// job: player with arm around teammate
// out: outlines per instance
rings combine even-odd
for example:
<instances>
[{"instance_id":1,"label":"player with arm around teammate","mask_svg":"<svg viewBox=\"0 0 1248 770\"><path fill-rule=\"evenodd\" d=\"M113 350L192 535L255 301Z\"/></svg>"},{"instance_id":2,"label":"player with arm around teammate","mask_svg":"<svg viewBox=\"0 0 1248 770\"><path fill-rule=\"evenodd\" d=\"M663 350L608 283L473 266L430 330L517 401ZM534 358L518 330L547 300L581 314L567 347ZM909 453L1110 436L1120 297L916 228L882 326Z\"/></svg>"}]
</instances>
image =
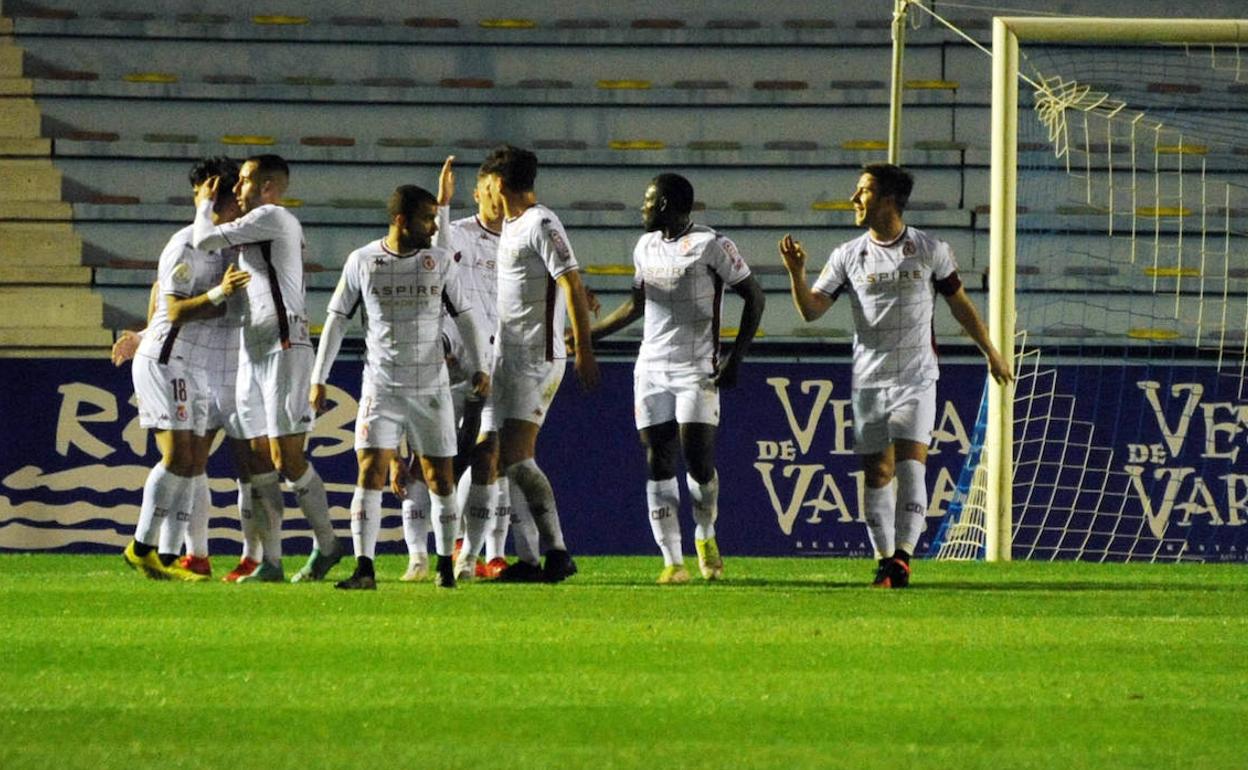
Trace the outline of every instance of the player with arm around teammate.
<instances>
[{"instance_id":1,"label":"player with arm around teammate","mask_svg":"<svg viewBox=\"0 0 1248 770\"><path fill-rule=\"evenodd\" d=\"M593 327L593 339L601 339L645 315L644 334L634 372L634 413L641 441L645 448L648 470L646 493L651 529L665 560L658 584L686 584L691 577L684 565L678 514L680 503L676 459L683 453L687 469L686 481L693 503L696 549L701 573L706 580L721 580L724 570L715 535L719 481L715 469L714 448L720 409L719 390L735 386L741 361L757 330L765 304L764 293L732 241L708 227L689 222L695 195L691 184L681 175L666 173L655 177L647 188L641 209L645 233L635 246L632 294L622 305ZM728 356L719 356L719 323L725 284L745 301L738 333Z\"/></svg>"},{"instance_id":2,"label":"player with arm around teammate","mask_svg":"<svg viewBox=\"0 0 1248 770\"><path fill-rule=\"evenodd\" d=\"M264 424L264 433L249 436L256 452L269 452L277 472L285 477L313 531L315 546L305 565L292 578L292 582L320 580L346 554L347 546L334 534L324 482L305 457L306 437L314 422L307 399L314 355L308 330L304 276L304 242L301 224L280 202L289 184L289 167L281 157L267 154L250 157L243 165L233 192L244 215L232 222L215 226L206 215L218 195L229 195L211 179L196 192L197 212L193 237L196 248L240 247L240 265L253 276L247 290L236 398L245 425ZM269 522L269 531L278 535L266 539L264 564L241 582L273 582L285 580L281 562L281 519ZM276 475L268 474L251 479L257 496L279 496ZM260 421L251 415L259 410Z\"/></svg>"},{"instance_id":3,"label":"player with arm around teammate","mask_svg":"<svg viewBox=\"0 0 1248 770\"><path fill-rule=\"evenodd\" d=\"M855 325L852 396L854 423L854 450L861 458L865 476L865 517L878 562L873 586L904 589L910 582L910 560L923 530L928 502L924 467L936 413L935 386L939 373L933 338L934 294L941 293L959 323L984 354L992 377L1002 384L1014 380L1009 364L993 346L984 323L963 288L949 244L905 224L902 217L913 186L911 174L893 164L865 165L852 198L856 223L868 231L834 250L813 287L808 286L805 271L808 257L801 245L786 234L778 246L798 312L807 322L820 318L843 292L850 297Z\"/></svg>"},{"instance_id":4,"label":"player with arm around teammate","mask_svg":"<svg viewBox=\"0 0 1248 770\"><path fill-rule=\"evenodd\" d=\"M365 313L366 361L355 431L359 473L350 511L357 566L353 575L335 585L342 589L375 589L374 557L381 516L381 498L386 476L404 432L418 459L431 494L431 518L434 522L438 557L436 580L440 588L456 587L451 553L459 517L452 468L456 447L456 430L441 335L442 316L453 316L464 340L474 396L482 399L489 393L490 379L482 363L482 343L451 252L430 245L437 228L437 200L423 188L407 185L396 188L389 203L390 223L386 236L350 254L329 307L318 350L309 400L317 413L324 409L327 377L342 340L346 321L362 304Z\"/></svg>"}]
</instances>

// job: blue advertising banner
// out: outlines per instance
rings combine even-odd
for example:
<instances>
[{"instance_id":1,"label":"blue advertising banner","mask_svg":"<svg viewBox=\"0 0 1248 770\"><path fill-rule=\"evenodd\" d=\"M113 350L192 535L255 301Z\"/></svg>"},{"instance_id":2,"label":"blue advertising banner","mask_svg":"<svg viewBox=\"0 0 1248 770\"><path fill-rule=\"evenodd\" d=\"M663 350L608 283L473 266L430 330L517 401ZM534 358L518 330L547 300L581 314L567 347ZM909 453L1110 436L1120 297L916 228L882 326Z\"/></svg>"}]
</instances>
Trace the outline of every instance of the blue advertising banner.
<instances>
[{"instance_id":1,"label":"blue advertising banner","mask_svg":"<svg viewBox=\"0 0 1248 770\"><path fill-rule=\"evenodd\" d=\"M1174 542L1187 557L1242 560L1248 557L1248 453L1241 455L1248 433L1248 402L1237 397L1237 382L1209 368L1168 369L1165 380L1142 368L1080 365L1052 370L1046 421L1027 424L1021 438L1041 430L1044 440L1024 441L1015 493L1019 536L1031 549L1019 557L1054 558L1043 546L1047 539L1090 538L1078 517L1092 499L1096 519L1116 522L1113 537L1134 539L1126 553L1174 556ZM0 450L0 550L118 551L133 533L144 479L159 455L147 431L139 427L128 366L116 370L107 360L6 359L0 362L9 386L3 414L7 439ZM863 477L853 450L848 364L754 362L743 366L740 386L723 394L717 465L721 481L718 539L725 554L868 556L870 549L861 513ZM605 362L601 389L584 394L569 371L539 441L538 460L552 481L570 548L583 554L657 554L646 516L644 458L633 423L631 362ZM983 365L945 363L938 391L936 428L928 464L929 522L921 553L951 499L970 444L984 378ZM327 483L333 517L341 534L349 533L349 501L356 474L352 432L360 372L359 361L341 361L329 388L333 408L319 419L309 442L311 460ZM219 450L209 465L214 508L210 528L214 551L239 552L234 483L227 451ZM397 499L386 493L381 551L403 550ZM288 494L285 532L292 553L310 550L309 532ZM1034 469L1026 452L1070 466L1050 473ZM682 525L691 550L692 529L682 471Z\"/></svg>"}]
</instances>

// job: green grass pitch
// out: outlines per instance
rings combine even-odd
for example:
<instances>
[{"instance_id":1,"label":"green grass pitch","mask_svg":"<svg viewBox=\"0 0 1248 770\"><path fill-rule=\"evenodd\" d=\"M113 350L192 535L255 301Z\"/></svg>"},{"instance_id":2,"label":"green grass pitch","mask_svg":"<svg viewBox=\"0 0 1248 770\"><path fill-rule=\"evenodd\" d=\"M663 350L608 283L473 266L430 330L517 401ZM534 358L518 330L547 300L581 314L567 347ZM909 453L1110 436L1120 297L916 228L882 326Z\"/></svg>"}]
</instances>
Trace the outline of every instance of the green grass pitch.
<instances>
[{"instance_id":1,"label":"green grass pitch","mask_svg":"<svg viewBox=\"0 0 1248 770\"><path fill-rule=\"evenodd\" d=\"M468 584L455 591L397 583L402 557L380 557L377 592L337 592L328 584L238 586L153 583L127 570L118 556L7 555L0 565L0 768L248 768L732 768L736 767L1241 768L1248 766L1248 574L1242 565L1144 565L916 563L914 587L904 591L868 590L871 565L862 560L730 559L725 583L655 587L658 558L581 558L581 574L560 586Z\"/></svg>"}]
</instances>

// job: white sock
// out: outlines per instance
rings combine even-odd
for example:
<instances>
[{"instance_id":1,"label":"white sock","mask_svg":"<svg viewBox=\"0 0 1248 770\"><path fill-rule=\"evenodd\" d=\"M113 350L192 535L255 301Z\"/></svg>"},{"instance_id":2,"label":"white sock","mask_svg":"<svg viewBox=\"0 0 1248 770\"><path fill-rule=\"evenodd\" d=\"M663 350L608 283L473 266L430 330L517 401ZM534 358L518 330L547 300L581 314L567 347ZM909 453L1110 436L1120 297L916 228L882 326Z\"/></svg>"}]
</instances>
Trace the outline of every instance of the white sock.
<instances>
[{"instance_id":1,"label":"white sock","mask_svg":"<svg viewBox=\"0 0 1248 770\"><path fill-rule=\"evenodd\" d=\"M916 460L906 460L896 463L897 496L896 505L896 549L912 555L921 535L925 528L928 499L925 478L925 464Z\"/></svg>"},{"instance_id":2,"label":"white sock","mask_svg":"<svg viewBox=\"0 0 1248 770\"><path fill-rule=\"evenodd\" d=\"M486 555L487 561L505 557L506 540L510 526L511 515L510 486L505 477L501 477L495 481L495 502L492 527L486 537Z\"/></svg>"},{"instance_id":3,"label":"white sock","mask_svg":"<svg viewBox=\"0 0 1248 770\"><path fill-rule=\"evenodd\" d=\"M459 479L456 486L455 495L458 508L461 514L456 535L456 540L463 540L466 536L468 498L471 486L471 477L470 473L465 473Z\"/></svg>"},{"instance_id":4,"label":"white sock","mask_svg":"<svg viewBox=\"0 0 1248 770\"><path fill-rule=\"evenodd\" d=\"M380 527L382 490L370 490L356 486L350 506L352 541L356 558L365 557L371 559L375 558L375 547Z\"/></svg>"},{"instance_id":5,"label":"white sock","mask_svg":"<svg viewBox=\"0 0 1248 770\"><path fill-rule=\"evenodd\" d=\"M662 553L666 566L683 564L680 527L678 516L680 502L678 482L675 477L662 480L647 480L646 485L646 494L650 524L654 538Z\"/></svg>"},{"instance_id":6,"label":"white sock","mask_svg":"<svg viewBox=\"0 0 1248 770\"><path fill-rule=\"evenodd\" d=\"M253 493L250 481L238 480L238 505L243 544L242 545L242 558L257 562L262 558L263 550L261 536L261 523L255 515L255 509L252 497Z\"/></svg>"},{"instance_id":7,"label":"white sock","mask_svg":"<svg viewBox=\"0 0 1248 770\"><path fill-rule=\"evenodd\" d=\"M511 529L518 559L532 565L539 565L541 554L539 547L539 533L530 513L527 501L523 492L516 486L508 483L511 506Z\"/></svg>"},{"instance_id":8,"label":"white sock","mask_svg":"<svg viewBox=\"0 0 1248 770\"><path fill-rule=\"evenodd\" d=\"M532 457L514 464L507 468L506 473L514 489L519 488L525 496L532 519L538 529L541 549L544 553L550 550L566 550L552 487L547 477L538 466Z\"/></svg>"},{"instance_id":9,"label":"white sock","mask_svg":"<svg viewBox=\"0 0 1248 770\"><path fill-rule=\"evenodd\" d=\"M455 493L443 496L430 494L430 517L433 524L435 539L435 548L438 556L451 556L453 551L455 537L460 519Z\"/></svg>"},{"instance_id":10,"label":"white sock","mask_svg":"<svg viewBox=\"0 0 1248 770\"><path fill-rule=\"evenodd\" d=\"M145 482L139 516L134 537L137 542L156 547L159 541L160 531L171 507L181 478L173 474L162 464L158 462L149 473Z\"/></svg>"},{"instance_id":11,"label":"white sock","mask_svg":"<svg viewBox=\"0 0 1248 770\"><path fill-rule=\"evenodd\" d=\"M492 523L495 505L496 488L491 485L471 484L467 495L466 506L460 509L463 513L465 537L461 550L461 558L475 559L480 552L485 543L487 531Z\"/></svg>"},{"instance_id":12,"label":"white sock","mask_svg":"<svg viewBox=\"0 0 1248 770\"><path fill-rule=\"evenodd\" d=\"M894 551L894 528L896 505L895 485L891 482L882 488L874 488L868 485L865 489L865 516L871 541L878 559L891 557Z\"/></svg>"},{"instance_id":13,"label":"white sock","mask_svg":"<svg viewBox=\"0 0 1248 770\"><path fill-rule=\"evenodd\" d=\"M193 556L204 557L209 557L209 521L212 509L208 478L205 473L192 477L191 502L191 512L189 524L185 538L186 553Z\"/></svg>"},{"instance_id":14,"label":"white sock","mask_svg":"<svg viewBox=\"0 0 1248 770\"><path fill-rule=\"evenodd\" d=\"M337 547L337 539L329 513L327 496L323 481L312 466L308 464L304 473L300 478L289 483L289 487L296 493L298 504L313 532L317 549L323 554L333 553Z\"/></svg>"},{"instance_id":15,"label":"white sock","mask_svg":"<svg viewBox=\"0 0 1248 770\"><path fill-rule=\"evenodd\" d=\"M194 478L168 474L173 480L173 493L168 500L169 504L166 515L160 529L159 536L158 553L162 555L172 554L176 555L180 553L190 520L193 503L193 490Z\"/></svg>"},{"instance_id":16,"label":"white sock","mask_svg":"<svg viewBox=\"0 0 1248 770\"><path fill-rule=\"evenodd\" d=\"M686 480L692 503L692 513L695 524L695 540L707 540L715 537L715 523L717 519L717 503L719 488L717 472L707 482L701 485L690 475L686 474Z\"/></svg>"},{"instance_id":17,"label":"white sock","mask_svg":"<svg viewBox=\"0 0 1248 770\"><path fill-rule=\"evenodd\" d=\"M430 527L430 493L425 482L412 479L408 481L406 492L402 505L402 515L404 538L409 554L409 562L427 558L428 538Z\"/></svg>"},{"instance_id":18,"label":"white sock","mask_svg":"<svg viewBox=\"0 0 1248 770\"><path fill-rule=\"evenodd\" d=\"M260 534L263 544L263 552L264 560L275 566L280 566L282 555L282 527L285 514L285 503L279 483L278 472L273 471L252 476L253 511L260 528Z\"/></svg>"}]
</instances>

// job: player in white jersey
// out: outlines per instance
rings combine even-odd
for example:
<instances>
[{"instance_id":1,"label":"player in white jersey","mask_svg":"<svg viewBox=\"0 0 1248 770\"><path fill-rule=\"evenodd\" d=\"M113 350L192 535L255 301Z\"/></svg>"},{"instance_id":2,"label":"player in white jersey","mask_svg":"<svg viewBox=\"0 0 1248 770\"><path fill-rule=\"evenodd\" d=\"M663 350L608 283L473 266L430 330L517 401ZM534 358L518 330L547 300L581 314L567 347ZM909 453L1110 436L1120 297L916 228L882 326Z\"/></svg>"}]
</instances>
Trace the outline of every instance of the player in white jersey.
<instances>
[{"instance_id":1,"label":"player in white jersey","mask_svg":"<svg viewBox=\"0 0 1248 770\"><path fill-rule=\"evenodd\" d=\"M513 500L522 493L539 531L546 562L541 566L523 559L505 569L498 579L511 582L543 580L557 583L577 572L564 540L550 482L535 460L536 439L567 365L563 334L566 312L571 314L575 351L575 370L584 388L596 388L600 376L591 345L588 300L562 223L554 213L537 202L534 185L538 165L535 153L507 145L493 150L482 166L487 191L501 200L505 217L498 248L498 295L499 327L495 373L495 410L499 422L500 466L510 482Z\"/></svg>"},{"instance_id":2,"label":"player in white jersey","mask_svg":"<svg viewBox=\"0 0 1248 770\"><path fill-rule=\"evenodd\" d=\"M910 583L910 560L923 530L928 503L925 475L927 450L935 420L935 383L939 375L933 332L934 293L942 294L955 318L987 358L990 375L1001 384L1013 381L1010 365L993 346L984 323L963 289L949 245L903 223L903 213L913 186L911 174L892 164L865 165L852 198L856 224L867 226L867 232L833 251L812 290L804 274L808 255L788 234L780 241L780 254L790 278L792 296L801 318L810 322L822 316L843 291L850 295L855 327L852 395L855 453L861 455L865 476L865 516L878 563L873 586L903 588Z\"/></svg>"},{"instance_id":3,"label":"player in white jersey","mask_svg":"<svg viewBox=\"0 0 1248 770\"><path fill-rule=\"evenodd\" d=\"M682 449L687 467L686 483L693 503L696 550L701 574L709 581L723 578L723 565L715 535L719 481L715 470L714 447L720 413L719 390L735 386L741 361L758 328L765 303L764 293L733 242L710 228L689 222L694 202L693 186L683 176L667 173L655 177L646 190L641 211L645 233L635 246L632 294L622 305L593 327L593 339L601 339L644 316L644 333L634 372L634 403L636 424L647 456L648 476L646 495L652 532L665 560L658 584L682 584L691 579L683 563L679 518L680 496L675 466ZM745 300L737 336L728 356L719 356L720 319L725 284Z\"/></svg>"},{"instance_id":4,"label":"player in white jersey","mask_svg":"<svg viewBox=\"0 0 1248 770\"><path fill-rule=\"evenodd\" d=\"M132 372L139 409L140 425L152 430L162 458L146 478L135 536L122 553L126 564L154 579L206 580L208 576L176 562L195 507L207 516L207 479L204 472L211 444L209 428L211 395L208 374L200 363L223 348L220 327L205 320L224 315L227 298L248 285L249 275L231 265L221 269L221 255L206 253L192 247L192 226L185 227L172 237L160 255L148 327L136 349ZM237 204L224 200L207 213L215 222L227 221L239 215ZM196 189L203 184L202 162L192 170L191 180ZM229 173L223 165L212 168L212 173Z\"/></svg>"},{"instance_id":5,"label":"player in white jersey","mask_svg":"<svg viewBox=\"0 0 1248 770\"><path fill-rule=\"evenodd\" d=\"M375 589L374 552L380 523L382 491L391 462L405 433L419 461L431 498L438 556L436 584L447 589L456 587L452 552L459 516L452 465L456 450L456 430L442 339L442 319L448 315L456 321L465 345L464 364L469 368L474 397L486 397L490 379L483 361L484 341L479 339L469 299L450 251L430 245L438 217L436 197L422 188L406 185L396 189L389 203L390 224L386 237L354 251L346 261L323 328L309 399L317 413L324 409L327 377L345 332L345 323L361 305L365 310L366 360L356 428L359 474L351 509L357 568L351 577L336 584L341 589Z\"/></svg>"},{"instance_id":6,"label":"player in white jersey","mask_svg":"<svg viewBox=\"0 0 1248 770\"><path fill-rule=\"evenodd\" d=\"M348 546L334 534L324 483L305 457L305 441L314 419L307 400L313 360L305 302L302 227L293 214L279 204L289 184L289 167L278 155L260 155L248 159L243 165L233 192L244 215L232 222L214 226L207 215L218 195L219 182L211 179L197 190L193 244L198 248L240 247L239 265L252 275L244 311L241 356L236 397L245 424L254 424L253 412L263 414L264 432L250 437L256 452L270 452L276 471L285 477L313 531L315 546L309 558L291 581L320 580L346 553ZM283 580L280 535L266 541L263 565L240 582L274 582ZM272 496L277 477L265 473L251 479L257 494ZM269 522L269 532L280 532L281 520Z\"/></svg>"}]
</instances>

